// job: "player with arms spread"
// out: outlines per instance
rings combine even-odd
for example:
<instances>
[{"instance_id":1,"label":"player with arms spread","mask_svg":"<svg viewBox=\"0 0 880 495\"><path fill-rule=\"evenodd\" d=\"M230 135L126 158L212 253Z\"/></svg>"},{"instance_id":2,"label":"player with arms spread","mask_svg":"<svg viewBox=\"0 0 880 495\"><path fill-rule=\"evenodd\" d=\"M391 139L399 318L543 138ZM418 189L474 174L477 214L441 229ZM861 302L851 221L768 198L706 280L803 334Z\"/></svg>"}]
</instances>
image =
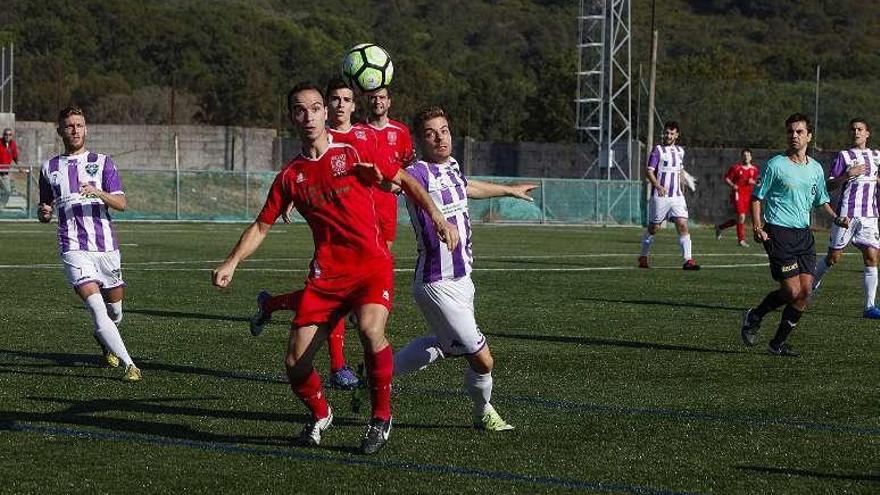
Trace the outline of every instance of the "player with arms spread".
<instances>
[{"instance_id":1,"label":"player with arms spread","mask_svg":"<svg viewBox=\"0 0 880 495\"><path fill-rule=\"evenodd\" d=\"M880 179L880 150L872 150L868 148L867 143L870 133L870 125L862 118L855 118L850 123L853 146L848 150L839 152L831 167L827 184L829 191L842 187L837 205L839 214L852 219L849 226L845 228L836 225L832 227L827 255L818 261L815 280L813 284L813 295L816 295L823 277L832 266L838 262L844 248L851 243L862 252L864 264L863 281L865 299L863 317L871 319L880 319L880 308L874 307L878 283L878 259L880 259L880 232L878 228L877 183Z\"/></svg>"},{"instance_id":2,"label":"player with arms spread","mask_svg":"<svg viewBox=\"0 0 880 495\"><path fill-rule=\"evenodd\" d=\"M715 231L716 239L720 239L723 230L735 225L738 245L742 247L748 247L745 236L744 222L750 207L752 193L760 174L759 170L752 162L752 157L750 149L742 149L741 154L741 161L731 166L724 175L724 182L731 187L730 202L736 217L716 226Z\"/></svg>"},{"instance_id":3,"label":"player with arms spread","mask_svg":"<svg viewBox=\"0 0 880 495\"><path fill-rule=\"evenodd\" d=\"M141 372L133 362L119 333L118 326L122 320L122 303L125 285L121 273L121 260L117 237L113 227L109 208L124 212L127 203L121 180L113 160L107 155L87 151L85 146L88 133L83 110L71 105L59 113L57 131L63 142L66 152L43 163L39 180L40 202L38 209L38 220L45 223L51 221L54 208L58 211L58 243L66 277L78 296L82 299L93 320L94 336L102 347L104 364L110 367L119 367L120 361L125 365L123 379L127 381L141 381Z\"/></svg>"},{"instance_id":4,"label":"player with arms spread","mask_svg":"<svg viewBox=\"0 0 880 495\"><path fill-rule=\"evenodd\" d=\"M213 271L213 283L219 287L228 287L238 264L258 248L273 225L291 203L305 219L312 232L315 248L304 292L292 325L285 362L290 387L311 411L312 417L297 439L303 445L318 445L325 430L332 424L333 415L324 395L322 384L312 364L315 354L337 320L350 311L357 313L372 403L372 415L361 444L361 452L368 454L377 453L387 441L391 428L391 381L393 373L393 352L384 332L393 297L393 260L379 229L374 197L378 182L383 179L395 183L430 212L432 227L451 251L458 243L458 232L443 216L417 182L393 164L380 162L375 164L364 163L351 145L330 142L326 128L327 110L321 89L309 83L300 83L287 94L290 118L302 142L303 152L286 165L273 182L262 210L254 223L246 229L228 257Z\"/></svg>"},{"instance_id":5,"label":"player with arms spread","mask_svg":"<svg viewBox=\"0 0 880 495\"><path fill-rule=\"evenodd\" d=\"M416 134L425 157L405 169L429 192L434 203L464 236L460 245L452 251L447 250L443 242L430 230L431 216L407 195L407 203L418 246L418 256L412 294L428 323L431 333L410 342L394 356L396 374L400 375L421 369L442 358L463 356L469 365L465 373L465 387L473 402L474 423L476 427L490 431L512 430L512 426L505 422L490 403L493 386L492 372L494 364L486 339L475 322L474 305L475 288L470 277L472 266L471 226L468 209L468 198L483 198L510 196L532 201L527 192L538 186L529 184L508 186L473 180L465 178L457 161L451 156L452 144L448 118L443 108L433 106L420 111L416 119Z\"/></svg>"}]
</instances>

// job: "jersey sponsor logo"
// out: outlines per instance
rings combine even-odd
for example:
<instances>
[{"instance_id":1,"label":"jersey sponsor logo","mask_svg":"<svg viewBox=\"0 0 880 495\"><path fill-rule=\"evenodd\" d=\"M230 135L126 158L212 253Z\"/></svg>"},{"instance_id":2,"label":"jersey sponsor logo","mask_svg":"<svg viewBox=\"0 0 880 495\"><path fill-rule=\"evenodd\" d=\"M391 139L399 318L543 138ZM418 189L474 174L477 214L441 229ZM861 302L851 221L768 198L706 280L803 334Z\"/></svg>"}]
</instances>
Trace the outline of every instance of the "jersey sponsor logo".
<instances>
[{"instance_id":1,"label":"jersey sponsor logo","mask_svg":"<svg viewBox=\"0 0 880 495\"><path fill-rule=\"evenodd\" d=\"M356 129L354 133L356 139L364 141L367 140L367 135L365 131L364 130Z\"/></svg>"},{"instance_id":2,"label":"jersey sponsor logo","mask_svg":"<svg viewBox=\"0 0 880 495\"><path fill-rule=\"evenodd\" d=\"M97 174L98 170L99 167L97 163L87 163L85 166L85 170L90 176L94 176Z\"/></svg>"},{"instance_id":3,"label":"jersey sponsor logo","mask_svg":"<svg viewBox=\"0 0 880 495\"><path fill-rule=\"evenodd\" d=\"M297 173L296 178L296 183L298 184L304 182L306 179L305 174L301 171Z\"/></svg>"},{"instance_id":4,"label":"jersey sponsor logo","mask_svg":"<svg viewBox=\"0 0 880 495\"><path fill-rule=\"evenodd\" d=\"M340 176L345 174L347 170L346 163L345 155L340 155L332 156L331 163L331 172L333 176Z\"/></svg>"}]
</instances>

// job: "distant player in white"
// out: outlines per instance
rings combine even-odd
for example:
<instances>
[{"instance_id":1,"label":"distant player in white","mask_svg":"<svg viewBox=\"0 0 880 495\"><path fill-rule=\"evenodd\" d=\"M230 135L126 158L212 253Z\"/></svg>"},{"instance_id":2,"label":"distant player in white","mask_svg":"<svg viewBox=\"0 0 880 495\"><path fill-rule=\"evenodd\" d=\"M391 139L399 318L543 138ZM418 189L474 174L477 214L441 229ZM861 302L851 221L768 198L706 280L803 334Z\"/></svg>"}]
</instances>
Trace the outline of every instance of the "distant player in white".
<instances>
[{"instance_id":1,"label":"distant player in white","mask_svg":"<svg viewBox=\"0 0 880 495\"><path fill-rule=\"evenodd\" d=\"M870 136L870 125L862 118L856 118L849 122L853 145L850 149L839 152L831 167L826 183L829 191L841 188L836 209L839 215L847 217L851 219L848 227L832 226L827 255L817 263L815 280L813 286L813 294L816 295L823 277L832 266L838 262L844 248L851 243L862 252L864 264L863 283L865 298L863 316L870 319L880 319L880 308L874 306L878 283L878 259L880 259L880 232L878 228L877 184L880 179L880 151L868 149L867 142Z\"/></svg>"},{"instance_id":2,"label":"distant player in white","mask_svg":"<svg viewBox=\"0 0 880 495\"><path fill-rule=\"evenodd\" d=\"M684 261L683 270L699 270L700 266L692 260L692 249L688 226L688 210L682 190L683 176L684 148L675 144L680 135L678 122L671 121L664 124L663 144L655 146L651 153L646 170L646 176L651 185L651 193L649 205L649 224L641 242L641 253L638 259L639 268L649 268L648 256L655 236L662 222L666 220L673 220L679 233L679 243Z\"/></svg>"},{"instance_id":3,"label":"distant player in white","mask_svg":"<svg viewBox=\"0 0 880 495\"><path fill-rule=\"evenodd\" d=\"M121 361L125 368L123 379L129 381L141 380L141 372L134 364L123 342L117 326L122 320L122 302L125 284L122 278L117 238L113 229L109 208L122 211L128 206L114 162L109 156L86 151L85 143L88 132L82 110L72 105L59 112L57 131L64 143L65 153L54 157L42 164L39 184L40 188L39 221L46 223L51 221L53 209L57 209L59 250L67 280L84 303L93 320L95 337L103 349L104 364L116 368Z\"/></svg>"},{"instance_id":4,"label":"distant player in white","mask_svg":"<svg viewBox=\"0 0 880 495\"><path fill-rule=\"evenodd\" d=\"M464 357L470 366L465 372L465 387L473 402L474 426L490 431L506 431L514 428L500 417L491 404L493 359L484 336L476 324L473 303L475 291L470 275L472 267L471 227L468 209L468 197L476 199L503 196L510 196L532 201L528 194L536 185L507 186L465 179L457 162L451 155L452 144L448 118L443 108L432 106L421 111L416 118L415 142L420 143L425 158L407 167L406 171L418 180L450 223L456 224L463 241L451 252L434 232L429 215L407 197L407 205L417 238L418 256L412 293L432 332L411 342L394 355L394 374L399 375L422 369L433 362L446 357Z\"/></svg>"}]
</instances>

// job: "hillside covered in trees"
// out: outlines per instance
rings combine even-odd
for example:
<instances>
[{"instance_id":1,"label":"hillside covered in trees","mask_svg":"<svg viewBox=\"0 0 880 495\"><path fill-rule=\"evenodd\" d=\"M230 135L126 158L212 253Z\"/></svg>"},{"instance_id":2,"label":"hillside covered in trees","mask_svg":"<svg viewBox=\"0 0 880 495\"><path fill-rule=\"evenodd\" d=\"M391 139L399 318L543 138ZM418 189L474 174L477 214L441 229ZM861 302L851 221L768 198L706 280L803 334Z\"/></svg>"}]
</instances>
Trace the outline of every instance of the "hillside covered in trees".
<instances>
[{"instance_id":1,"label":"hillside covered in trees","mask_svg":"<svg viewBox=\"0 0 880 495\"><path fill-rule=\"evenodd\" d=\"M20 120L52 120L59 107L74 101L86 108L93 122L165 124L173 122L285 128L283 95L292 83L304 79L322 81L337 73L344 49L365 40L378 43L390 51L395 62L394 112L405 119L424 103L441 103L453 113L458 133L491 140L573 141L578 1L518 0L428 2L421 0L303 2L280 0L79 0L9 0L0 13L0 40L16 42L16 115ZM773 146L781 144L780 121L794 109L813 113L815 65L822 65L819 141L824 148L846 143L845 124L856 113L880 123L880 96L875 86L880 77L880 35L880 3L867 0L657 0L655 23L661 37L657 103L661 116L682 122L687 144ZM641 63L647 80L651 20L650 1L633 1L633 78ZM646 98L642 95L642 125L644 131ZM639 95L633 88L634 110Z\"/></svg>"}]
</instances>

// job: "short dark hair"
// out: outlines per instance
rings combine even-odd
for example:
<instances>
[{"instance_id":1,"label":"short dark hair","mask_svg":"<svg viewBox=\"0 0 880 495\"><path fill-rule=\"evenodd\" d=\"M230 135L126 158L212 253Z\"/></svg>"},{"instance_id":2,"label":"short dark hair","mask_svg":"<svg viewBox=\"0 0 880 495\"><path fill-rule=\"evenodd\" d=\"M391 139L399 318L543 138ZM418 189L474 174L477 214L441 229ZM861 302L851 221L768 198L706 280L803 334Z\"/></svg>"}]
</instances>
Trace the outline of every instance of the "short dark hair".
<instances>
[{"instance_id":1,"label":"short dark hair","mask_svg":"<svg viewBox=\"0 0 880 495\"><path fill-rule=\"evenodd\" d=\"M323 91L320 87L313 83L309 81L305 81L297 84L288 92L287 97L287 105L289 113L292 110L291 105L292 100L298 93L309 90L313 90L319 93L323 101L326 105L326 97Z\"/></svg>"},{"instance_id":2,"label":"short dark hair","mask_svg":"<svg viewBox=\"0 0 880 495\"><path fill-rule=\"evenodd\" d=\"M340 77L334 77L327 82L325 93L325 97L329 97L332 92L336 90L343 89L348 89L353 91L351 87Z\"/></svg>"},{"instance_id":3,"label":"short dark hair","mask_svg":"<svg viewBox=\"0 0 880 495\"><path fill-rule=\"evenodd\" d=\"M741 149L741 155L747 152L751 154L752 153L750 149L748 148L745 148Z\"/></svg>"},{"instance_id":4,"label":"short dark hair","mask_svg":"<svg viewBox=\"0 0 880 495\"><path fill-rule=\"evenodd\" d=\"M421 134L424 130L424 123L432 119L441 117L445 118L449 123L449 119L448 115L443 108L438 105L432 105L423 108L417 113L414 122L417 134Z\"/></svg>"},{"instance_id":5,"label":"short dark hair","mask_svg":"<svg viewBox=\"0 0 880 495\"><path fill-rule=\"evenodd\" d=\"M811 122L808 116L799 112L797 112L792 114L786 119L785 123L786 131L791 127L791 125L797 122L805 122L808 132L812 134L813 132L813 127Z\"/></svg>"},{"instance_id":6,"label":"short dark hair","mask_svg":"<svg viewBox=\"0 0 880 495\"><path fill-rule=\"evenodd\" d=\"M865 119L860 117L856 117L851 120L849 124L851 126L856 123L861 123L865 125L867 131L871 131L870 125Z\"/></svg>"},{"instance_id":7,"label":"short dark hair","mask_svg":"<svg viewBox=\"0 0 880 495\"><path fill-rule=\"evenodd\" d=\"M85 115L82 109L75 105L71 105L66 107L59 112L57 122L59 127L65 119L73 115L82 116L85 120Z\"/></svg>"},{"instance_id":8,"label":"short dark hair","mask_svg":"<svg viewBox=\"0 0 880 495\"><path fill-rule=\"evenodd\" d=\"M678 122L676 121L668 121L664 123L664 130L668 129L673 130L679 131L680 133L680 127Z\"/></svg>"}]
</instances>

